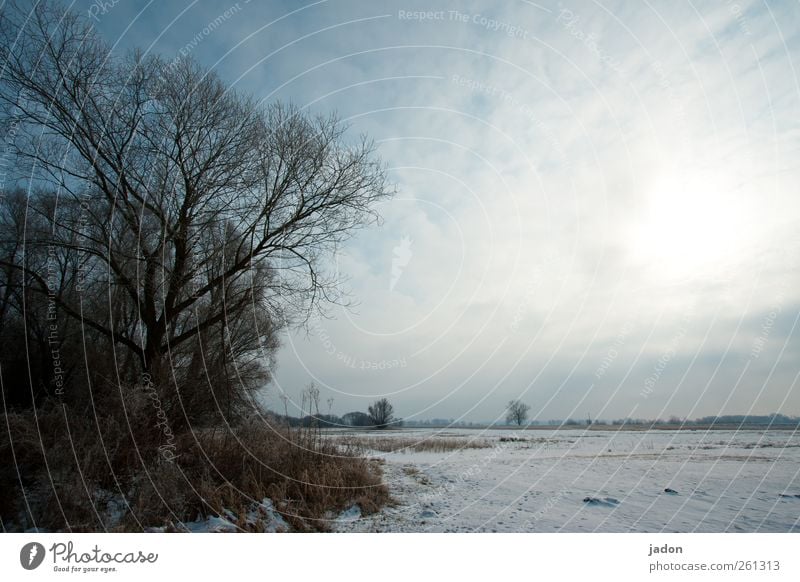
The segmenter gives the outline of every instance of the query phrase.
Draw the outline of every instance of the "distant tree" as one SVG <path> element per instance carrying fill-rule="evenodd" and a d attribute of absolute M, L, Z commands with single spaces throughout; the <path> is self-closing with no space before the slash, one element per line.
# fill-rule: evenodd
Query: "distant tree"
<path fill-rule="evenodd" d="M 507 408 L 506 421 L 510 424 L 514 424 L 521 426 L 527 420 L 530 409 L 529 405 L 525 404 L 518 400 L 513 400 L 508 403 Z"/>
<path fill-rule="evenodd" d="M 372 426 L 372 422 L 369 415 L 360 411 L 352 411 L 354 412 L 349 412 L 343 415 L 342 420 L 343 423 L 349 426 L 360 427 Z"/>
<path fill-rule="evenodd" d="M 393 407 L 385 397 L 376 401 L 368 407 L 368 414 L 374 427 L 381 429 L 385 429 L 394 419 L 393 414 Z"/>

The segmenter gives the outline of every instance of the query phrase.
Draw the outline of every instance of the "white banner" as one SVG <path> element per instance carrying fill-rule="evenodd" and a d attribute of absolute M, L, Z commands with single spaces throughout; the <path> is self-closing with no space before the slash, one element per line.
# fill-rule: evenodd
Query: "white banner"
<path fill-rule="evenodd" d="M 0 570 L 3 580 L 245 580 L 244 575 L 259 580 L 458 580 L 531 580 L 535 579 L 576 580 L 584 576 L 622 581 L 661 580 L 718 580 L 724 577 L 743 580 L 800 580 L 797 536 L 788 534 L 561 534 L 80 534 L 7 534 L 0 536 Z"/>

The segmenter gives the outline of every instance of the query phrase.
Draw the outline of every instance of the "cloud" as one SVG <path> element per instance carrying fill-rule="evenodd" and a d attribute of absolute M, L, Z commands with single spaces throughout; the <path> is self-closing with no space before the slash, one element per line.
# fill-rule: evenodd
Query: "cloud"
<path fill-rule="evenodd" d="M 264 98 L 291 99 L 318 112 L 335 109 L 358 131 L 374 137 L 400 191 L 384 208 L 385 226 L 359 233 L 336 258 L 359 305 L 354 311 L 336 311 L 314 329 L 286 334 L 271 397 L 282 390 L 294 396 L 313 378 L 335 397 L 337 410 L 362 409 L 376 395 L 391 395 L 401 416 L 495 419 L 509 398 L 522 396 L 540 417 L 626 416 L 635 407 L 637 416 L 704 415 L 720 412 L 799 413 L 800 400 L 791 390 L 797 365 L 794 347 L 800 202 L 797 198 L 800 88 L 795 69 L 800 43 L 797 7 L 746 2 L 705 5 L 566 2 L 557 4 L 462 2 L 442 5 L 431 19 L 399 15 L 431 10 L 425 2 L 342 2 L 298 6 L 293 3 L 245 3 L 192 50 L 194 55 L 238 87 Z M 152 5 L 140 15 L 122 2 L 96 25 L 123 48 L 140 44 L 168 54 L 177 51 L 230 6 L 199 2 L 166 27 L 188 4 Z M 762 321 L 779 303 L 780 311 L 756 359 L 749 358 Z M 394 250 L 405 237 L 414 240 L 399 279 L 392 286 Z M 647 399 L 640 392 L 666 352 L 674 352 Z M 622 334 L 624 338 L 602 379 L 595 375 Z"/>

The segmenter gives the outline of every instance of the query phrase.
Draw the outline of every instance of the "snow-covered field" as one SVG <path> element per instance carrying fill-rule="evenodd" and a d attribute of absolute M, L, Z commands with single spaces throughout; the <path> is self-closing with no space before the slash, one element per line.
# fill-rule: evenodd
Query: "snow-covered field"
<path fill-rule="evenodd" d="M 426 440 L 485 439 L 486 448 L 470 448 L 445 452 L 373 451 L 372 456 L 384 459 L 384 479 L 397 503 L 377 514 L 361 518 L 357 506 L 350 509 L 336 522 L 336 531 L 471 532 L 800 532 L 800 434 L 792 431 L 605 431 L 563 430 L 541 431 L 407 429 L 368 434 L 382 438 Z"/>

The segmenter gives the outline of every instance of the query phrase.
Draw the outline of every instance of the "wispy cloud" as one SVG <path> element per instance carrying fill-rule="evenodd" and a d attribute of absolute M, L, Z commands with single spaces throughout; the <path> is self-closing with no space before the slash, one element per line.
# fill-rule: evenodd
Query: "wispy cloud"
<path fill-rule="evenodd" d="M 800 11 L 795 4 L 748 2 L 642 4 L 581 2 L 447 3 L 432 10 L 426 2 L 339 2 L 295 3 L 154 3 L 145 9 L 120 1 L 94 24 L 118 43 L 176 55 L 222 14 L 230 14 L 190 52 L 238 87 L 262 97 L 290 99 L 319 111 L 336 109 L 355 129 L 375 137 L 401 193 L 383 208 L 385 226 L 361 233 L 337 258 L 337 267 L 347 274 L 360 307 L 323 323 L 326 334 L 348 358 L 331 356 L 317 333 L 286 336 L 276 380 L 290 394 L 313 378 L 337 398 L 337 409 L 365 408 L 365 398 L 390 393 L 401 416 L 495 418 L 510 397 L 523 397 L 540 417 L 597 415 L 624 416 L 636 404 L 638 416 L 800 411 L 800 391 L 790 390 L 797 368 L 798 259 L 800 108 L 799 51 Z M 595 375 L 624 329 L 625 340 L 600 379 Z M 763 320 L 779 306 L 765 338 Z M 760 336 L 759 358 L 750 356 Z"/>

